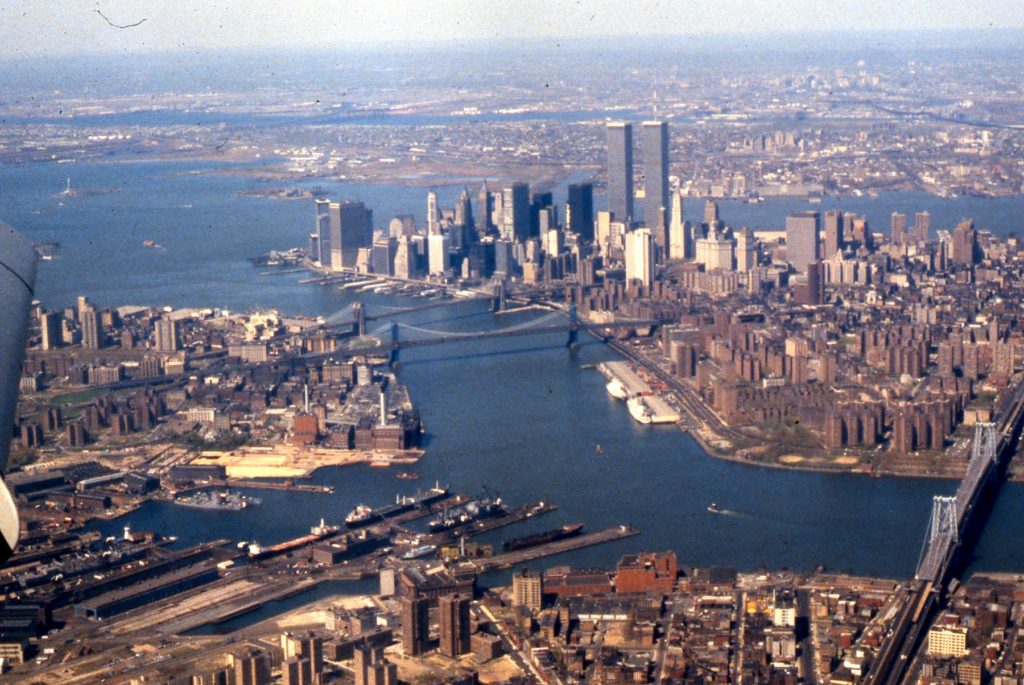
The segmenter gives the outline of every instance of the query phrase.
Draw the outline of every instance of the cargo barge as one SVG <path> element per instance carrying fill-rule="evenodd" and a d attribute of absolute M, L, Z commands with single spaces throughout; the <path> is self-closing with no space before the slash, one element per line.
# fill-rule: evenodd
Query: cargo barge
<path fill-rule="evenodd" d="M 583 524 L 577 523 L 565 525 L 559 528 L 554 529 L 531 535 L 511 539 L 503 543 L 503 549 L 508 552 L 524 549 L 565 539 L 579 535 L 583 528 Z"/>
<path fill-rule="evenodd" d="M 263 547 L 257 542 L 250 544 L 248 550 L 250 560 L 256 560 L 265 559 L 284 554 L 338 534 L 340 527 L 333 525 L 326 525 L 322 519 L 320 524 L 310 529 L 310 534 L 267 547 Z"/>

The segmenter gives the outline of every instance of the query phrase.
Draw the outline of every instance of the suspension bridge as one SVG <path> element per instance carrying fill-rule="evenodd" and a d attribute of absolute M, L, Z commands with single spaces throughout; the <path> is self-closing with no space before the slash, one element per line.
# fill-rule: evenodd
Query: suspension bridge
<path fill-rule="evenodd" d="M 328 329 L 351 328 L 354 335 L 378 339 L 381 348 L 387 349 L 390 363 L 397 362 L 400 349 L 486 339 L 558 333 L 567 333 L 566 347 L 573 348 L 577 345 L 579 331 L 593 331 L 605 334 L 618 330 L 643 328 L 667 323 L 659 319 L 622 319 L 605 323 L 590 323 L 579 319 L 575 305 L 571 305 L 564 311 L 556 310 L 531 320 L 503 327 L 471 331 L 441 329 L 395 321 L 395 317 L 440 306 L 450 306 L 457 303 L 477 301 L 484 298 L 466 298 L 459 300 L 449 300 L 405 308 L 397 308 L 374 305 L 375 312 L 370 316 L 364 303 L 354 303 L 324 318 L 323 327 Z M 384 324 L 369 329 L 368 322 L 384 319 Z M 492 311 L 501 309 L 493 306 Z"/>
<path fill-rule="evenodd" d="M 978 423 L 971 443 L 966 473 L 953 496 L 935 496 L 914 580 L 891 632 L 881 647 L 873 667 L 866 680 L 869 685 L 898 685 L 904 678 L 932 618 L 944 608 L 950 588 L 954 586 L 957 575 L 970 560 L 972 549 L 984 526 L 987 514 L 1004 478 L 1006 464 L 1014 453 L 1024 417 L 1024 384 L 1020 384 L 1014 391 L 998 424 Z"/>

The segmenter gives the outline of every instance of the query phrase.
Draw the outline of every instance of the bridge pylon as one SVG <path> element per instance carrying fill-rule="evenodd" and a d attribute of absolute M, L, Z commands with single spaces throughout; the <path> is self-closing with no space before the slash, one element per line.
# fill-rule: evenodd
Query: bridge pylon
<path fill-rule="evenodd" d="M 357 336 L 361 337 L 366 335 L 366 317 L 364 305 L 360 302 L 357 302 L 352 305 L 353 309 L 355 330 L 354 332 Z"/>
<path fill-rule="evenodd" d="M 494 295 L 491 308 L 492 312 L 502 312 L 506 310 L 507 306 L 506 286 L 504 281 L 498 281 L 494 288 Z"/>
<path fill-rule="evenodd" d="M 998 446 L 998 439 L 994 423 L 987 423 L 979 422 L 975 424 L 975 435 L 972 444 L 972 460 L 979 457 L 993 461 L 997 460 L 998 456 L 997 450 Z"/>
<path fill-rule="evenodd" d="M 568 315 L 570 326 L 568 333 L 568 340 L 566 346 L 571 350 L 575 350 L 579 348 L 578 337 L 578 328 L 579 324 L 577 306 L 574 303 L 569 305 Z"/>
<path fill-rule="evenodd" d="M 398 363 L 400 346 L 399 339 L 399 324 L 393 321 L 390 325 L 390 337 L 388 361 L 389 365 L 393 367 Z"/>

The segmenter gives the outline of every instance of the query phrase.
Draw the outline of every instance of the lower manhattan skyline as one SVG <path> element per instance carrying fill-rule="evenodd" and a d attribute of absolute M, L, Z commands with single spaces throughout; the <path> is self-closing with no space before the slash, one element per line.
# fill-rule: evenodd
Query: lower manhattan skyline
<path fill-rule="evenodd" d="M 20 683 L 946 683 L 1020 683 L 1024 546 L 1016 528 L 1024 507 L 1018 436 L 1024 423 L 1024 334 L 1020 304 L 1024 198 L 1018 24 L 1012 5 L 731 3 L 447 3 L 167 6 L 139 3 L 0 6 L 6 31 L 0 135 L 0 222 L 5 295 L 2 390 L 12 429 L 1 495 L 0 681 Z"/>

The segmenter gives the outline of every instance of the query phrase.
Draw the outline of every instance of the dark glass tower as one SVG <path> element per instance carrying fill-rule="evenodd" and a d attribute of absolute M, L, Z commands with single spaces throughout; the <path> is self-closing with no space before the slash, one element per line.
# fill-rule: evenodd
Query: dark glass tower
<path fill-rule="evenodd" d="M 592 241 L 594 237 L 593 188 L 592 183 L 569 184 L 567 203 L 567 229 L 588 241 Z"/>

